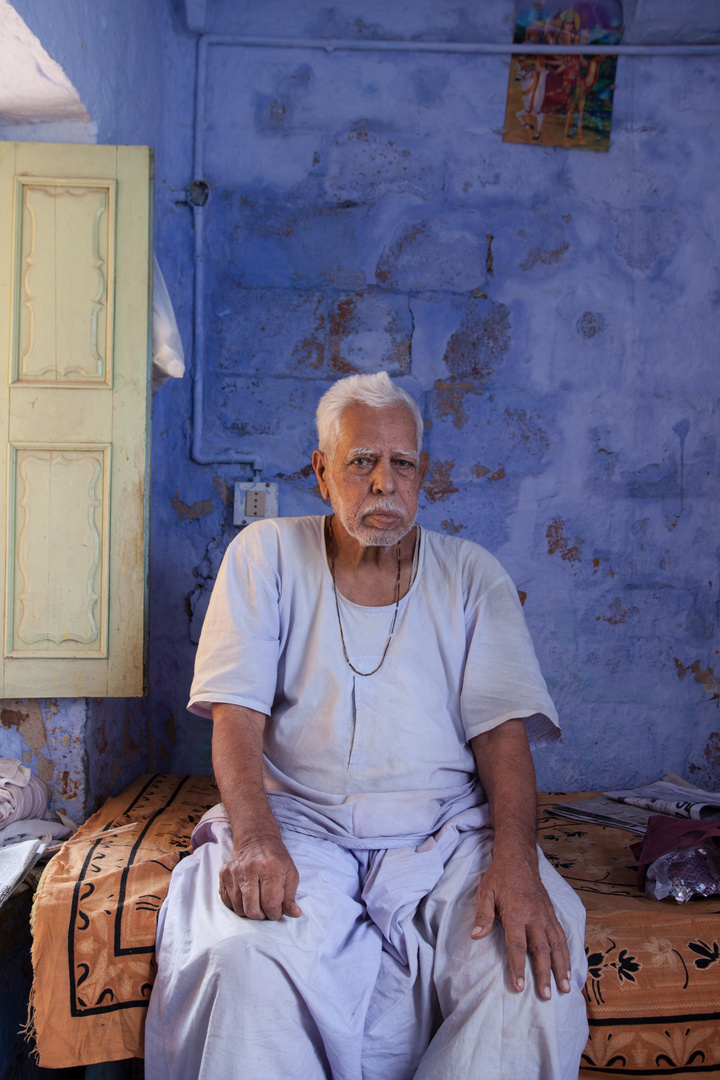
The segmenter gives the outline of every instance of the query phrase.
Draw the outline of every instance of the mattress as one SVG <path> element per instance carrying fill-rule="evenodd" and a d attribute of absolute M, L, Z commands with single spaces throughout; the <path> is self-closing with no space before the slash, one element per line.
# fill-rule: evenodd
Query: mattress
<path fill-rule="evenodd" d="M 33 910 L 33 983 L 30 1030 L 34 1037 L 41 1067 L 60 1068 L 143 1056 L 144 1019 L 155 973 L 154 944 L 157 915 L 175 865 L 190 852 L 190 834 L 201 815 L 220 798 L 212 778 L 159 774 L 144 776 L 106 804 L 82 826 L 82 834 L 105 833 L 84 843 L 68 845 L 51 860 L 40 882 Z M 649 901 L 638 891 L 627 831 L 548 818 L 544 808 L 556 801 L 582 797 L 577 793 L 539 795 L 539 842 L 548 859 L 580 895 L 587 910 L 587 948 L 589 972 L 585 990 L 591 1031 L 579 1076 L 698 1077 L 720 1072 L 720 901 L 705 898 L 680 907 L 673 901 Z M 135 829 L 118 834 L 107 831 L 137 821 Z"/>
<path fill-rule="evenodd" d="M 638 838 L 625 830 L 552 818 L 544 812 L 547 805 L 582 798 L 584 793 L 540 794 L 538 842 L 549 860 L 580 896 L 587 911 L 586 947 L 589 969 L 585 989 L 590 1035 L 581 1063 L 580 1080 L 600 1076 L 689 1078 L 720 1074 L 720 897 L 696 899 L 683 906 L 670 899 L 658 901 L 645 898 L 637 886 L 637 874 L 629 845 Z"/>

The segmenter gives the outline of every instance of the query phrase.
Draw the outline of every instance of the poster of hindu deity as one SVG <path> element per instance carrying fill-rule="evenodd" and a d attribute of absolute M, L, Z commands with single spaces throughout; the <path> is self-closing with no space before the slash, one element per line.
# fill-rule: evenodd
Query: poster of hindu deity
<path fill-rule="evenodd" d="M 505 122 L 504 141 L 605 151 L 609 148 L 613 96 L 617 57 L 596 54 L 584 55 L 559 53 L 554 55 L 514 54 L 511 61 Z M 612 45 L 621 43 L 623 13 L 621 0 L 574 0 L 572 6 L 561 7 L 549 0 L 518 0 L 514 42 L 555 45 Z"/>

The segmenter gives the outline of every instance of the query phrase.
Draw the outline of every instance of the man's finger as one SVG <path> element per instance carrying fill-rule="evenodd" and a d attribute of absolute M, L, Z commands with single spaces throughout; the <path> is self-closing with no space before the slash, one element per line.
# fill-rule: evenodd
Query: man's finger
<path fill-rule="evenodd" d="M 551 986 L 551 951 L 546 932 L 544 928 L 540 929 L 535 928 L 529 931 L 528 936 L 527 950 L 530 956 L 537 992 L 544 1000 L 548 1000 L 552 997 Z"/>
<path fill-rule="evenodd" d="M 282 910 L 284 886 L 284 878 L 282 873 L 277 867 L 273 871 L 262 876 L 259 882 L 259 900 L 264 917 L 273 921 L 279 920 L 282 914 Z"/>
<path fill-rule="evenodd" d="M 244 916 L 250 919 L 257 920 L 261 920 L 266 919 L 260 901 L 260 890 L 259 883 L 255 880 L 248 880 L 243 882 L 240 886 Z"/>
<path fill-rule="evenodd" d="M 552 970 L 557 985 L 562 993 L 569 993 L 571 989 L 571 966 L 569 950 L 566 938 L 561 926 L 558 923 L 556 933 L 550 936 Z"/>
<path fill-rule="evenodd" d="M 510 977 L 513 988 L 520 993 L 525 989 L 525 973 L 526 959 L 529 948 L 525 933 L 517 930 L 509 930 L 506 926 L 505 931 L 506 944 Z"/>
<path fill-rule="evenodd" d="M 476 899 L 476 909 L 473 929 L 470 936 L 475 939 L 485 938 L 490 932 L 496 917 L 494 900 L 491 894 L 484 893 L 481 885 L 477 892 Z"/>
<path fill-rule="evenodd" d="M 232 888 L 229 888 L 221 874 L 219 885 L 219 892 L 221 900 L 227 907 L 241 917 L 244 917 L 244 912 L 241 893 L 234 886 L 231 879 Z"/>
<path fill-rule="evenodd" d="M 261 916 L 273 921 L 279 920 L 283 911 L 284 887 L 284 880 L 281 872 L 276 871 L 261 878 L 259 885 L 259 897 L 263 915 Z"/>
<path fill-rule="evenodd" d="M 284 914 L 293 918 L 299 918 L 302 914 L 302 910 L 295 901 L 295 897 L 299 881 L 299 875 L 293 865 L 293 870 L 286 875 L 284 894 L 282 908 Z"/>

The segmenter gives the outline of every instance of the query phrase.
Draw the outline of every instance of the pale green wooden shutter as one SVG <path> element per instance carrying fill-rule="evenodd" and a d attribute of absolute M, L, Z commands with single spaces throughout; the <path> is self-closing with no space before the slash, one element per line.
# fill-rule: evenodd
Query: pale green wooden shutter
<path fill-rule="evenodd" d="M 149 334 L 153 159 L 149 148 L 0 142 L 0 407 L 0 434 L 4 459 L 0 483 L 5 519 L 0 535 L 0 556 L 5 572 L 1 697 L 136 696 L 143 694 L 146 640 L 147 517 L 149 425 Z"/>

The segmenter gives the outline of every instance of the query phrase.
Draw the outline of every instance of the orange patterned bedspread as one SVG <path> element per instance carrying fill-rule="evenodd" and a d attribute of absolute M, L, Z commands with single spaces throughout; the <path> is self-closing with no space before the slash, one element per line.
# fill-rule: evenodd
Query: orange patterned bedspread
<path fill-rule="evenodd" d="M 720 1073 L 720 898 L 705 898 L 681 906 L 673 900 L 647 900 L 637 887 L 634 863 L 629 844 L 638 838 L 625 830 L 582 824 L 545 815 L 542 807 L 584 796 L 576 794 L 540 795 L 539 843 L 549 860 L 578 893 L 587 909 L 586 943 L 589 971 L 585 989 L 591 1034 L 581 1063 L 580 1080 L 596 1077 L 672 1077 L 688 1080 Z"/>
<path fill-rule="evenodd" d="M 34 964 L 33 1020 L 40 1065 L 57 1068 L 142 1056 L 144 1019 L 154 976 L 154 941 L 157 912 L 167 891 L 171 870 L 189 850 L 190 833 L 202 813 L 219 798 L 210 777 L 144 776 L 108 803 L 81 828 L 87 834 L 138 820 L 136 830 L 65 847 L 49 864 L 38 890 L 34 910 Z M 602 1076 L 695 1078 L 720 1072 L 720 902 L 706 899 L 684 905 L 646 900 L 637 889 L 629 843 L 634 838 L 626 831 L 570 822 L 544 816 L 543 806 L 580 795 L 540 795 L 539 843 L 552 863 L 580 895 L 588 911 L 587 948 L 590 969 L 586 986 L 590 1032 L 579 1080 Z"/>

